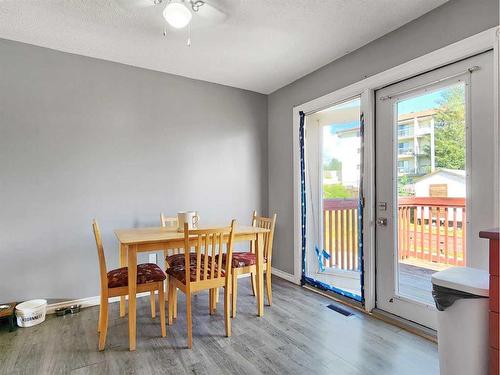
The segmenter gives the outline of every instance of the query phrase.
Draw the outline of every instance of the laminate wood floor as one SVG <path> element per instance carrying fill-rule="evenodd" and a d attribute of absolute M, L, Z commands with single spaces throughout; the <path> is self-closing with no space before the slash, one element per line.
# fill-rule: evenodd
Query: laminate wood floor
<path fill-rule="evenodd" d="M 273 307 L 265 306 L 265 315 L 261 318 L 256 317 L 256 303 L 250 293 L 249 279 L 240 279 L 237 317 L 232 320 L 233 334 L 231 338 L 225 338 L 221 301 L 216 315 L 208 316 L 208 299 L 206 293 L 193 297 L 193 350 L 186 349 L 185 306 L 183 293 L 179 293 L 179 308 L 177 321 L 167 329 L 167 338 L 161 338 L 158 316 L 154 321 L 150 318 L 149 298 L 138 299 L 137 352 L 128 352 L 127 318 L 119 318 L 117 302 L 110 305 L 110 324 L 105 352 L 97 352 L 97 329 L 98 307 L 88 308 L 73 316 L 57 317 L 51 314 L 43 324 L 9 333 L 5 325 L 0 326 L 0 374 L 238 374 L 378 374 L 430 375 L 438 373 L 437 346 L 431 342 L 354 310 L 354 316 L 346 317 L 328 308 L 332 300 L 278 278 L 273 278 Z"/>

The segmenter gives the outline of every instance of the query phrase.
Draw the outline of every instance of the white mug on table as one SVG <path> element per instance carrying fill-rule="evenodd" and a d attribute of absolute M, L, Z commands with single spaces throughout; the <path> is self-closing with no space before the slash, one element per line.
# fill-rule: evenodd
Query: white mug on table
<path fill-rule="evenodd" d="M 197 212 L 195 211 L 185 211 L 181 212 L 178 212 L 177 216 L 178 220 L 178 229 L 183 231 L 184 227 L 184 223 L 188 223 L 188 227 L 189 229 L 193 229 L 197 228 L 197 225 L 199 221 L 199 216 Z"/>

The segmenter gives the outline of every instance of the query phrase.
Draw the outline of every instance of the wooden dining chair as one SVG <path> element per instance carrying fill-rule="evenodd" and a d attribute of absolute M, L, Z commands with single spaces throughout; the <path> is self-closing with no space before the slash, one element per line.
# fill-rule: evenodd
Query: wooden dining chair
<path fill-rule="evenodd" d="M 256 293 L 255 278 L 257 273 L 256 266 L 255 241 L 250 241 L 250 248 L 248 252 L 234 252 L 232 258 L 232 272 L 233 276 L 232 283 L 232 317 L 236 317 L 237 299 L 238 275 L 250 274 L 253 294 L 255 297 Z M 277 215 L 275 213 L 272 218 L 260 217 L 254 210 L 252 217 L 252 227 L 266 228 L 270 231 L 264 235 L 264 252 L 263 256 L 264 262 L 265 281 L 268 304 L 272 304 L 271 266 L 272 254 L 272 246 Z M 223 264 L 226 264 L 226 259 L 224 259 Z"/>
<path fill-rule="evenodd" d="M 162 213 L 160 213 L 160 221 L 161 227 L 173 228 L 177 228 L 178 224 L 178 220 L 177 217 L 168 217 L 166 216 Z"/>
<path fill-rule="evenodd" d="M 106 263 L 99 226 L 94 218 L 92 225 L 96 243 L 98 255 L 101 290 L 98 331 L 99 333 L 99 351 L 104 350 L 105 346 L 108 324 L 108 299 L 112 297 L 121 296 L 125 296 L 129 294 L 128 281 L 128 268 L 124 267 L 107 271 Z M 156 264 L 148 263 L 137 265 L 137 293 L 150 292 L 152 296 L 152 311 L 154 308 L 154 294 L 157 290 L 160 310 L 160 317 L 161 333 L 162 337 L 166 337 L 165 316 L 165 309 L 164 288 L 163 283 L 166 277 L 165 273 Z"/>
<path fill-rule="evenodd" d="M 184 262 L 168 268 L 167 272 L 169 276 L 169 305 L 168 314 L 169 325 L 172 324 L 174 307 L 177 302 L 176 292 L 177 288 L 186 294 L 186 316 L 188 348 L 192 348 L 192 327 L 191 294 L 203 290 L 209 290 L 209 313 L 213 314 L 216 306 L 215 295 L 217 288 L 224 287 L 224 310 L 226 337 L 231 336 L 230 306 L 231 270 L 230 263 L 232 256 L 234 237 L 234 231 L 237 223 L 233 219 L 230 227 L 224 228 L 201 229 L 189 230 L 187 222 L 184 226 Z M 225 254 L 229 261 L 224 269 L 222 266 L 222 255 L 224 251 L 224 244 L 226 248 Z M 190 255 L 192 246 L 194 249 L 194 257 Z"/>
<path fill-rule="evenodd" d="M 182 248 L 167 248 L 163 250 L 164 254 L 165 266 L 165 272 L 169 265 L 175 263 L 175 259 L 182 258 L 183 250 Z M 160 216 L 160 223 L 161 227 L 166 228 L 178 228 L 178 219 L 175 217 L 168 217 L 161 213 Z M 181 254 L 179 257 L 175 255 Z M 170 256 L 176 256 L 171 258 L 169 258 Z M 170 259 L 170 264 L 169 262 Z"/>
<path fill-rule="evenodd" d="M 184 253 L 183 248 L 167 248 L 163 250 L 164 254 L 165 269 L 165 273 L 169 267 L 176 264 L 182 263 L 184 259 L 183 254 Z M 160 223 L 161 227 L 168 228 L 178 228 L 178 221 L 177 217 L 168 217 L 161 213 L 160 214 Z M 165 292 L 166 290 L 165 297 L 166 301 L 169 295 L 168 290 L 169 283 L 168 280 L 168 273 L 166 273 Z M 174 318 L 177 318 L 177 303 L 174 306 Z"/>

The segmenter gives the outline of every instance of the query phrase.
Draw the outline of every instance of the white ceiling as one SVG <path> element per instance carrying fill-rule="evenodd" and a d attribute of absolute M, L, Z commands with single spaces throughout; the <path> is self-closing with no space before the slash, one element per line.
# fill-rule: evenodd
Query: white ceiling
<path fill-rule="evenodd" d="M 192 47 L 186 47 L 187 30 L 169 31 L 166 39 L 162 34 L 164 22 L 162 16 L 163 5 L 132 9 L 121 6 L 114 0 L 0 0 L 0 38 L 15 40 L 59 50 L 237 87 L 267 94 L 295 80 L 393 30 L 446 2 L 445 0 L 206 0 L 227 12 L 228 16 L 224 22 L 214 25 L 203 24 L 197 16 L 193 16 Z"/>

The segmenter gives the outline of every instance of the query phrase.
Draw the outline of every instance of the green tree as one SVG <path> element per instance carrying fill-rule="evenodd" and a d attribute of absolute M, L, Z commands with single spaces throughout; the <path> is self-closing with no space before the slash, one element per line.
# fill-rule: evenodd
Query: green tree
<path fill-rule="evenodd" d="M 323 165 L 323 169 L 326 170 L 337 171 L 341 172 L 342 170 L 342 164 L 338 159 L 334 158 L 332 158 L 330 162 L 326 164 Z"/>
<path fill-rule="evenodd" d="M 332 158 L 330 162 L 326 164 L 323 164 L 323 170 L 328 171 L 336 171 L 339 180 L 342 180 L 342 162 L 335 158 Z"/>
<path fill-rule="evenodd" d="M 437 168 L 461 169 L 465 169 L 465 89 L 463 85 L 452 88 L 444 92 L 440 101 L 440 105 L 435 115 L 435 164 Z"/>
<path fill-rule="evenodd" d="M 403 196 L 412 196 L 415 194 L 410 193 L 406 187 L 413 184 L 414 182 L 413 178 L 407 175 L 404 175 L 398 178 L 398 196 L 402 197 Z"/>

